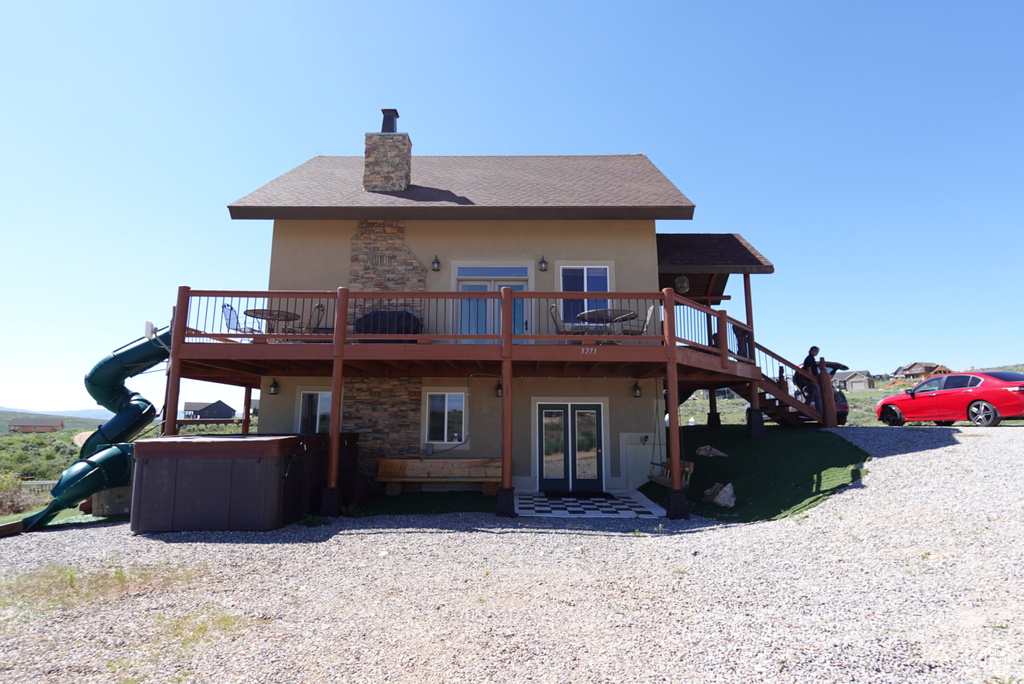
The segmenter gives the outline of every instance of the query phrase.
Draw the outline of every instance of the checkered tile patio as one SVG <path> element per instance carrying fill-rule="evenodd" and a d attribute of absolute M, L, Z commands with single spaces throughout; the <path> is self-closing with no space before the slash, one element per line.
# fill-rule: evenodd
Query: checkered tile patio
<path fill-rule="evenodd" d="M 572 496 L 547 497 L 544 493 L 515 493 L 517 514 L 521 516 L 535 517 L 594 518 L 657 518 L 666 516 L 665 510 L 635 491 L 590 497 L 583 494 Z"/>

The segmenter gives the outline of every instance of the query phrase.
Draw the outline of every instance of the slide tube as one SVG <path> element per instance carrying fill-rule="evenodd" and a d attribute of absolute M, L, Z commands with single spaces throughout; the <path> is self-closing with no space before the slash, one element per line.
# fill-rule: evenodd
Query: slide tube
<path fill-rule="evenodd" d="M 130 391 L 124 384 L 126 379 L 144 372 L 168 358 L 171 333 L 169 326 L 160 331 L 152 338 L 142 338 L 113 352 L 97 364 L 85 377 L 86 389 L 97 403 L 115 414 L 86 440 L 79 454 L 80 460 L 66 469 L 50 493 L 53 499 L 43 511 L 23 519 L 23 531 L 29 531 L 45 527 L 61 510 L 75 507 L 100 490 L 129 485 L 133 447 L 129 442 L 151 424 L 157 413 L 154 405 L 136 392 Z"/>

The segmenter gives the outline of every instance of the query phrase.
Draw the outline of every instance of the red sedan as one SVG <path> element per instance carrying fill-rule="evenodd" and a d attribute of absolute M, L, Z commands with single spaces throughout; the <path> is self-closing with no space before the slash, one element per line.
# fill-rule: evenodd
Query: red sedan
<path fill-rule="evenodd" d="M 1024 418 L 1024 373 L 1004 371 L 987 371 L 939 375 L 926 380 L 903 394 L 885 398 L 876 405 L 876 414 L 879 420 L 891 426 L 899 426 L 908 421 L 934 421 L 937 425 L 948 426 L 957 421 L 969 421 L 980 427 L 995 427 L 1003 419 Z"/>

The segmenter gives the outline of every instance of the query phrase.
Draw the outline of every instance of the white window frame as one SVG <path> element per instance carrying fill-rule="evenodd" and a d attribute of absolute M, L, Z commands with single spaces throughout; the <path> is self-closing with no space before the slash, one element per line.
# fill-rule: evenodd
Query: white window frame
<path fill-rule="evenodd" d="M 314 387 L 309 387 L 300 387 L 296 388 L 296 393 L 297 399 L 295 410 L 295 425 L 296 432 L 301 432 L 303 421 L 303 417 L 302 413 L 304 404 L 304 396 L 310 394 L 319 394 L 317 411 L 319 415 L 321 409 L 319 404 L 325 394 L 328 398 L 332 394 L 330 388 Z M 322 432 L 329 435 L 329 427 Z M 329 416 L 330 407 L 329 402 L 327 409 Z M 317 433 L 320 433 L 318 420 L 318 428 Z"/>
<path fill-rule="evenodd" d="M 465 387 L 429 387 L 422 390 L 421 416 L 421 432 L 422 442 L 427 445 L 434 445 L 449 448 L 463 448 L 468 446 L 470 433 L 469 426 L 469 393 Z M 445 420 L 444 433 L 447 440 L 447 432 L 448 396 L 454 394 L 461 395 L 463 404 L 462 429 L 462 440 L 457 442 L 451 441 L 438 441 L 429 439 L 430 399 L 431 395 L 445 395 Z"/>
<path fill-rule="evenodd" d="M 569 268 L 574 269 L 584 269 L 584 288 L 586 288 L 586 268 L 603 268 L 607 269 L 607 289 L 603 292 L 608 293 L 615 291 L 614 276 L 614 262 L 609 260 L 605 261 L 600 260 L 562 261 L 557 261 L 558 275 L 558 279 L 557 284 L 559 292 L 571 292 L 564 289 L 564 270 Z M 568 317 L 565 307 L 565 300 L 562 300 L 561 312 L 563 319 L 567 319 Z M 583 289 L 583 293 L 599 292 Z M 588 308 L 584 302 L 583 309 Z"/>

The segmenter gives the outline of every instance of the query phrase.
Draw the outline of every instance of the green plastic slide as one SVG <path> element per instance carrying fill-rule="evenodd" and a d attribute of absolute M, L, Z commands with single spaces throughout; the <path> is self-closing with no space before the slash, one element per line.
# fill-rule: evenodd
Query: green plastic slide
<path fill-rule="evenodd" d="M 156 415 L 156 407 L 138 393 L 130 391 L 124 384 L 126 379 L 142 373 L 167 359 L 169 355 L 170 328 L 164 328 L 151 337 L 144 337 L 113 352 L 97 364 L 85 377 L 86 388 L 97 403 L 116 415 L 98 428 L 83 445 L 78 461 L 65 470 L 50 493 L 53 499 L 44 510 L 23 519 L 23 530 L 27 532 L 45 527 L 62 510 L 77 506 L 99 491 L 130 484 L 131 462 L 134 447 L 130 442 L 152 422 Z"/>

